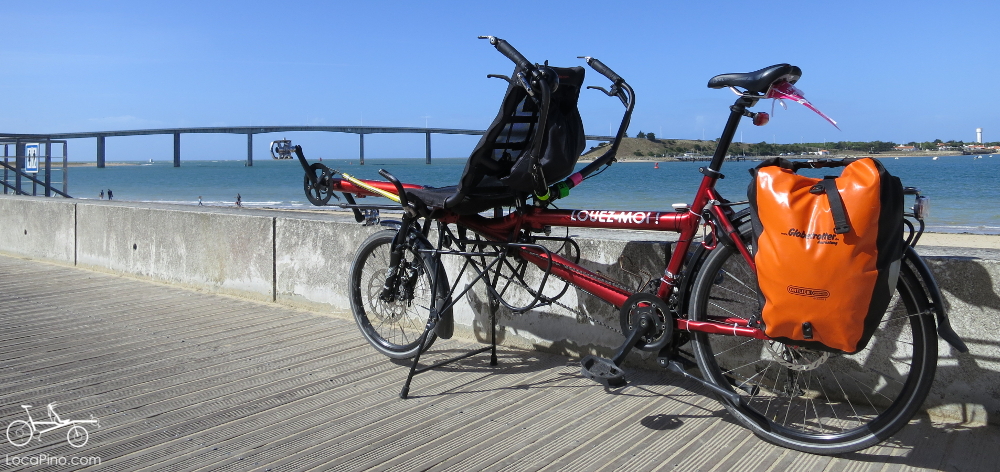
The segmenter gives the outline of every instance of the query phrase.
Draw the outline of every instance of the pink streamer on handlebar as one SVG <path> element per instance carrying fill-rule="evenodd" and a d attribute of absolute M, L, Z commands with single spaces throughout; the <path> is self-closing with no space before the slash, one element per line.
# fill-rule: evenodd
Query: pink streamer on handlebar
<path fill-rule="evenodd" d="M 768 91 L 765 97 L 779 100 L 786 99 L 792 100 L 810 109 L 822 117 L 829 122 L 839 130 L 836 121 L 826 115 L 804 98 L 804 93 L 788 82 L 783 81 L 772 86 Z"/>

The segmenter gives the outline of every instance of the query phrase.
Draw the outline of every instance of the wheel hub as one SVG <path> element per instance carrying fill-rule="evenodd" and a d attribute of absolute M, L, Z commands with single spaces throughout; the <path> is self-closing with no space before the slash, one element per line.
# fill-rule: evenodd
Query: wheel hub
<path fill-rule="evenodd" d="M 824 364 L 830 357 L 830 352 L 818 351 L 801 347 L 787 345 L 774 341 L 764 343 L 767 349 L 774 361 L 791 370 L 799 372 L 810 371 L 815 369 Z"/>

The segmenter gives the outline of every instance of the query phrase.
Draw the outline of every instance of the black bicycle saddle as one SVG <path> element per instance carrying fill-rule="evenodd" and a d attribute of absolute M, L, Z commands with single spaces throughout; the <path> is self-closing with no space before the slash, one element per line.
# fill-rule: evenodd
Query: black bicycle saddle
<path fill-rule="evenodd" d="M 781 79 L 793 84 L 801 77 L 801 71 L 799 67 L 788 64 L 778 64 L 748 73 L 731 73 L 718 75 L 709 80 L 708 87 L 716 89 L 730 87 L 740 87 L 750 92 L 763 93 L 767 91 L 772 84 Z"/>

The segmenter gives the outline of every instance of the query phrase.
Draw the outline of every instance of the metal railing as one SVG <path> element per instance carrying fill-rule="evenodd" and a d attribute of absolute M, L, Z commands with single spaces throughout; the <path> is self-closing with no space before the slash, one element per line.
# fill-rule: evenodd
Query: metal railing
<path fill-rule="evenodd" d="M 3 169 L 3 178 L 0 182 L 4 194 L 25 195 L 38 196 L 40 186 L 44 196 L 50 197 L 54 194 L 67 198 L 72 198 L 68 193 L 68 171 L 67 144 L 66 140 L 36 139 L 27 140 L 15 139 L 0 139 L 0 143 L 3 147 L 3 161 L 0 165 Z M 61 166 L 52 167 L 52 144 L 62 145 L 62 155 L 55 159 L 61 159 Z M 58 174 L 59 179 L 54 181 L 53 176 L 54 172 Z M 57 189 L 55 185 L 61 185 L 61 190 Z M 26 188 L 29 182 L 31 189 Z M 13 155 L 10 151 L 13 146 Z"/>

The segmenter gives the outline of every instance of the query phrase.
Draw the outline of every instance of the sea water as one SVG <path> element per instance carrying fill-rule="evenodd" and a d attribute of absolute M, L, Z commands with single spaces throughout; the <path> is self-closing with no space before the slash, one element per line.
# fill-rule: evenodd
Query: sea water
<path fill-rule="evenodd" d="M 245 207 L 314 208 L 306 199 L 303 185 L 304 173 L 298 160 L 256 160 L 249 168 L 243 160 L 185 161 L 176 169 L 170 161 L 147 163 L 123 163 L 100 169 L 93 167 L 70 167 L 68 174 L 68 193 L 75 198 L 97 199 L 101 190 L 111 189 L 116 200 L 174 203 L 196 205 L 200 196 L 205 205 L 234 205 L 238 193 Z M 1000 186 L 996 177 L 1000 172 L 1000 155 L 987 156 L 963 156 L 884 158 L 880 160 L 890 173 L 900 177 L 904 185 L 920 188 L 923 194 L 931 197 L 931 213 L 927 223 L 930 231 L 1000 234 Z M 569 197 L 556 203 L 562 208 L 622 210 L 671 210 L 671 203 L 690 203 L 702 176 L 697 170 L 708 162 L 662 162 L 657 169 L 652 162 L 623 162 L 615 164 L 573 189 Z M 322 162 L 331 168 L 365 179 L 381 179 L 377 171 L 384 168 L 404 182 L 433 186 L 455 185 L 463 171 L 465 159 L 436 159 L 428 166 L 422 159 L 377 159 L 369 159 L 363 167 L 357 161 L 327 159 Z M 733 201 L 745 200 L 750 177 L 748 171 L 758 162 L 725 162 L 721 172 L 727 176 L 716 185 L 721 195 Z M 839 170 L 810 170 L 818 176 Z M 52 180 L 61 180 L 57 171 Z"/>

